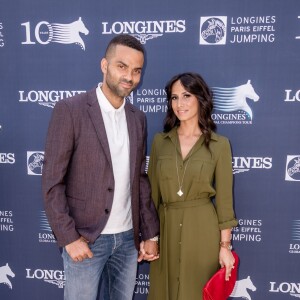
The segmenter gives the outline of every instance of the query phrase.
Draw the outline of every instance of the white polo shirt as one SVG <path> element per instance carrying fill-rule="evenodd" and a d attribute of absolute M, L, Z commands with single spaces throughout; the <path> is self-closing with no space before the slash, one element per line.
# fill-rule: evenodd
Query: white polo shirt
<path fill-rule="evenodd" d="M 118 109 L 114 108 L 102 92 L 101 87 L 102 83 L 100 83 L 96 89 L 97 98 L 100 106 L 108 140 L 110 151 L 113 169 L 115 184 L 113 203 L 110 215 L 107 223 L 101 234 L 113 234 L 123 232 L 129 230 L 133 227 L 132 223 L 131 204 L 130 181 L 130 163 L 129 142 L 129 138 L 126 118 L 124 106 L 125 106 L 125 98 L 122 105 Z"/>

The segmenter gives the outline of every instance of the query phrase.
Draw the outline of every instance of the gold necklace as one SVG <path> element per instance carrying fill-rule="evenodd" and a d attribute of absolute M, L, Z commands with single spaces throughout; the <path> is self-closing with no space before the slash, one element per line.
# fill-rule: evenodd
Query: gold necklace
<path fill-rule="evenodd" d="M 175 148 L 176 163 L 176 167 L 178 183 L 179 189 L 177 193 L 177 194 L 180 198 L 183 194 L 182 188 L 183 182 L 185 176 L 186 170 L 190 160 L 192 154 L 194 149 L 194 145 L 191 152 L 190 153 L 184 169 L 182 178 L 180 183 L 179 173 L 178 169 L 177 146 L 179 137 L 177 137 Z"/>

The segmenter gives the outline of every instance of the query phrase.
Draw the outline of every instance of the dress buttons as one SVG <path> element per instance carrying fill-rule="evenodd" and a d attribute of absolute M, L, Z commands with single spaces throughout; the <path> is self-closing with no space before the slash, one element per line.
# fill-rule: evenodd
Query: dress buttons
<path fill-rule="evenodd" d="M 105 213 L 108 214 L 109 213 L 109 209 L 105 209 Z"/>
<path fill-rule="evenodd" d="M 113 188 L 109 187 L 108 190 L 110 192 L 114 191 L 113 190 Z"/>

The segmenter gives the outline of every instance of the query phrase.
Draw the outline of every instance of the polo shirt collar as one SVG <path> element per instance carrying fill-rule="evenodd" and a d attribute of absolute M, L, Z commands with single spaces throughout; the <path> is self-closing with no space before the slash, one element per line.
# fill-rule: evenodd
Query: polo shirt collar
<path fill-rule="evenodd" d="M 104 94 L 101 88 L 102 84 L 103 83 L 99 83 L 96 89 L 96 93 L 99 105 L 100 105 L 101 110 L 102 110 L 105 112 L 121 112 L 125 109 L 124 108 L 126 102 L 125 99 L 120 107 L 116 109 L 109 101 Z"/>

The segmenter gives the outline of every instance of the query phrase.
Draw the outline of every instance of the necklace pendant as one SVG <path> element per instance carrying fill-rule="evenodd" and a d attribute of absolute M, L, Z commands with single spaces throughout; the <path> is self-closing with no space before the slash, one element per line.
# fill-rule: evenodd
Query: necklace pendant
<path fill-rule="evenodd" d="M 181 189 L 178 189 L 180 190 L 176 193 L 181 197 L 183 194 L 183 193 Z"/>

